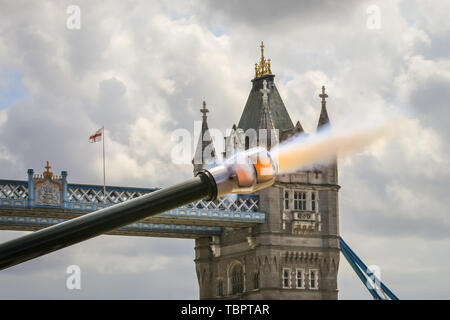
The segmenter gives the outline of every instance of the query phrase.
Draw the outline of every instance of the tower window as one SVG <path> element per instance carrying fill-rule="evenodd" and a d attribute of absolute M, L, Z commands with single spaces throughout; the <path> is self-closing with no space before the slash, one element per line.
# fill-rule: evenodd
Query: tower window
<path fill-rule="evenodd" d="M 284 202 L 285 210 L 289 210 L 289 192 L 287 191 L 285 191 L 284 198 Z"/>
<path fill-rule="evenodd" d="M 296 274 L 296 288 L 299 289 L 304 289 L 304 270 L 302 269 L 297 269 Z"/>
<path fill-rule="evenodd" d="M 290 288 L 290 269 L 286 268 L 283 268 L 283 275 L 282 282 L 283 288 Z"/>
<path fill-rule="evenodd" d="M 220 280 L 218 282 L 218 296 L 220 296 L 218 297 L 223 296 L 223 282 L 224 281 Z"/>
<path fill-rule="evenodd" d="M 317 193 L 313 192 L 311 194 L 311 211 L 316 211 L 316 194 Z"/>
<path fill-rule="evenodd" d="M 231 271 L 231 278 L 232 294 L 236 294 L 244 292 L 243 291 L 243 269 L 241 265 L 240 264 L 234 266 Z"/>
<path fill-rule="evenodd" d="M 249 136 L 245 136 L 245 150 L 248 150 L 250 145 L 250 138 Z"/>
<path fill-rule="evenodd" d="M 259 272 L 255 272 L 253 280 L 254 282 L 254 289 L 259 289 Z"/>
<path fill-rule="evenodd" d="M 301 192 L 295 191 L 294 194 L 294 210 L 306 210 L 306 192 Z"/>
<path fill-rule="evenodd" d="M 310 270 L 309 275 L 309 281 L 310 281 L 309 285 L 310 289 L 318 289 L 318 270 L 317 270 L 313 269 L 315 270 Z"/>

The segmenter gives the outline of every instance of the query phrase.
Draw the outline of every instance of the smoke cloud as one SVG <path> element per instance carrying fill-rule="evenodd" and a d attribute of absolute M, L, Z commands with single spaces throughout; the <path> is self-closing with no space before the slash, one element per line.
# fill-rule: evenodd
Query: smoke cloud
<path fill-rule="evenodd" d="M 378 140 L 393 137 L 398 131 L 402 122 L 401 118 L 396 118 L 373 124 L 360 125 L 362 124 L 348 126 L 348 123 L 331 128 L 330 126 L 323 126 L 315 134 L 310 136 L 303 134 L 297 135 L 274 147 L 270 152 L 278 164 L 278 173 L 291 173 L 303 168 L 317 164 L 325 164 L 331 161 L 337 157 L 342 157 L 349 156 L 364 149 L 366 147 Z"/>

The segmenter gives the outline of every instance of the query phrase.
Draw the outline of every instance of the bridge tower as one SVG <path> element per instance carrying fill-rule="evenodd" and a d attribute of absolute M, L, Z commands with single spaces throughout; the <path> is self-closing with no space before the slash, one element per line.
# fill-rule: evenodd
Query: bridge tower
<path fill-rule="evenodd" d="M 324 165 L 319 165 L 293 173 L 278 176 L 273 186 L 258 192 L 260 210 L 266 213 L 266 223 L 249 228 L 224 228 L 223 233 L 219 236 L 197 238 L 195 244 L 195 261 L 201 299 L 337 299 L 337 276 L 339 261 L 338 186 L 337 161 Z M 256 145 L 264 145 L 268 148 L 296 134 L 304 133 L 300 121 L 294 126 L 276 87 L 271 69 L 271 61 L 264 58 L 264 46 L 261 42 L 261 59 L 255 66 L 255 76 L 252 82 L 252 88 L 238 125 L 234 125 L 230 136 L 226 138 L 225 156 L 229 156 L 237 149 L 247 149 Z M 330 124 L 327 111 L 325 87 L 322 87 L 321 99 L 322 105 L 317 129 Z M 199 142 L 197 153 L 206 150 L 207 156 L 212 156 L 212 141 Z M 206 106 L 202 109 L 205 134 L 207 129 L 206 118 Z M 198 164 L 193 170 L 199 169 Z"/>

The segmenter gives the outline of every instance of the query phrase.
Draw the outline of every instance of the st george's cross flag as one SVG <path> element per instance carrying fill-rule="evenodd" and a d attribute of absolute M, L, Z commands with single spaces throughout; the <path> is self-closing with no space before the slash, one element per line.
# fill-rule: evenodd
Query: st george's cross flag
<path fill-rule="evenodd" d="M 89 137 L 89 142 L 92 143 L 103 141 L 102 146 L 103 144 L 103 194 L 102 199 L 103 197 L 103 202 L 106 203 L 106 180 L 105 175 L 106 177 L 105 168 L 105 147 L 104 126 L 102 126 L 102 127 Z M 103 135 L 103 140 L 102 138 Z"/>
<path fill-rule="evenodd" d="M 89 141 L 90 143 L 94 143 L 102 140 L 103 128 L 103 127 L 99 129 L 93 134 L 89 137 Z"/>

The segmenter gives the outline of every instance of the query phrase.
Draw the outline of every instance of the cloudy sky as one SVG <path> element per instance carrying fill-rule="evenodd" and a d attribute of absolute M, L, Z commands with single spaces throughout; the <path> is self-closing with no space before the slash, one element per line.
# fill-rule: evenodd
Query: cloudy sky
<path fill-rule="evenodd" d="M 314 131 L 320 112 L 319 90 L 325 84 L 329 95 L 328 110 L 332 123 L 348 121 L 368 121 L 393 114 L 401 114 L 408 120 L 401 122 L 401 135 L 379 143 L 351 158 L 340 159 L 340 228 L 342 236 L 367 264 L 379 265 L 384 282 L 402 299 L 448 299 L 450 295 L 450 227 L 449 208 L 450 168 L 449 164 L 450 112 L 450 3 L 446 1 L 162 1 L 12 1 L 0 0 L 0 178 L 25 180 L 27 168 L 43 171 L 44 161 L 50 160 L 54 172 L 68 170 L 68 182 L 102 184 L 101 144 L 88 144 L 88 136 L 104 124 L 107 136 L 107 184 L 161 188 L 191 176 L 192 166 L 171 163 L 171 132 L 182 127 L 193 132 L 194 121 L 201 119 L 200 108 L 203 100 L 208 101 L 210 127 L 225 130 L 238 122 L 251 86 L 255 63 L 259 58 L 259 43 L 264 40 L 266 57 L 271 58 L 277 86 L 294 123 L 299 119 L 306 131 Z M 64 298 L 198 299 L 198 287 L 194 267 L 194 242 L 190 240 L 102 236 L 3 271 L 0 275 L 0 298 Z M 343 257 L 340 264 L 339 285 L 341 299 L 371 299 Z M 73 264 L 80 265 L 82 272 L 82 290 L 66 290 L 66 267 Z M 67 28 L 69 5 L 77 5 L 81 11 L 80 29 Z M 0 242 L 25 233 L 0 230 Z M 373 20 L 379 10 L 379 24 Z"/>

